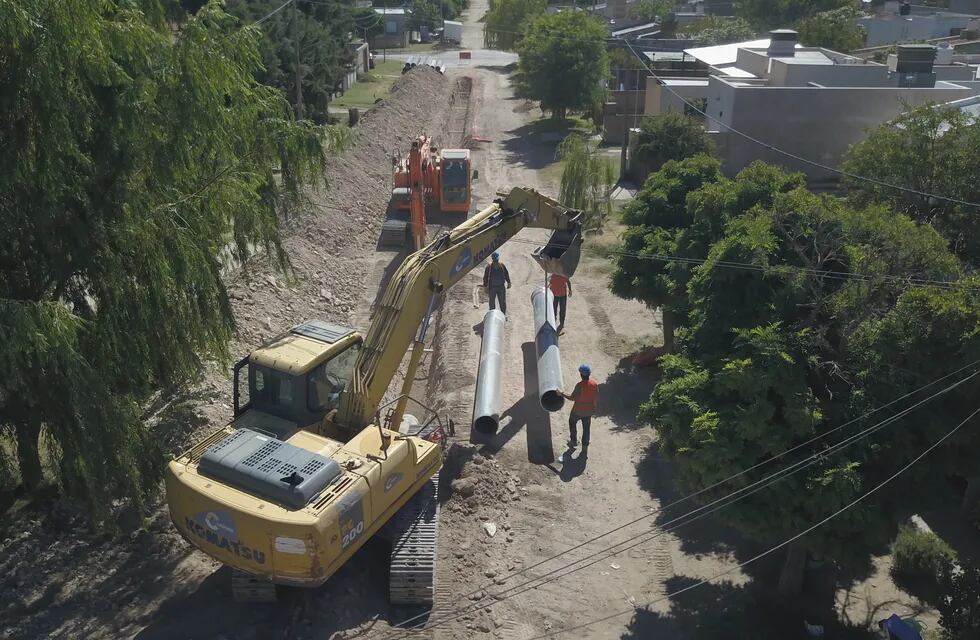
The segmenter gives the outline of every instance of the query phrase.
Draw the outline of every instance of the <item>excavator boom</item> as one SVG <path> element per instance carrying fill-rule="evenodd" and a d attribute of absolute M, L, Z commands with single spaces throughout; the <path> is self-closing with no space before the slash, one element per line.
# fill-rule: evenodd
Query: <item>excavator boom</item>
<path fill-rule="evenodd" d="M 554 200 L 531 189 L 519 187 L 450 231 L 443 233 L 424 248 L 408 256 L 392 278 L 374 315 L 347 391 L 342 399 L 338 417 L 340 423 L 355 429 L 371 422 L 406 352 L 415 340 L 416 330 L 423 337 L 432 310 L 445 290 L 454 285 L 498 248 L 526 227 L 550 229 L 554 231 L 550 243 L 531 254 L 546 271 L 571 276 L 578 264 L 581 241 L 580 212 L 567 209 Z M 407 376 L 405 385 L 410 385 L 412 376 Z"/>

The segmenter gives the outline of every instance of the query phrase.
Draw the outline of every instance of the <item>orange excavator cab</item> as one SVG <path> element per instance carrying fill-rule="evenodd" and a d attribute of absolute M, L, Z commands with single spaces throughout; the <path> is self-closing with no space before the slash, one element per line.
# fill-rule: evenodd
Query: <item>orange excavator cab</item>
<path fill-rule="evenodd" d="M 432 145 L 430 137 L 422 133 L 413 142 L 407 156 L 393 158 L 394 169 L 392 195 L 392 208 L 398 211 L 408 211 L 408 224 L 416 251 L 426 245 L 426 214 L 429 207 L 445 212 L 468 213 L 470 209 L 472 181 L 470 151 L 466 149 L 438 149 Z"/>

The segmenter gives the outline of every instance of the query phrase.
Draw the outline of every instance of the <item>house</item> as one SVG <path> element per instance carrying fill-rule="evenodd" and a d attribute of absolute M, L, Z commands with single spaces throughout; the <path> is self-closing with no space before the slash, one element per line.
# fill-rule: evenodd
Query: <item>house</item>
<path fill-rule="evenodd" d="M 372 37 L 370 42 L 371 48 L 375 50 L 383 48 L 397 48 L 408 47 L 410 34 L 407 23 L 408 14 L 406 8 L 397 8 L 375 7 L 375 11 L 379 16 L 384 29 L 382 33 Z"/>
<path fill-rule="evenodd" d="M 705 112 L 704 124 L 714 139 L 725 173 L 731 176 L 758 159 L 806 173 L 812 187 L 832 187 L 838 180 L 836 168 L 850 145 L 863 140 L 868 130 L 894 118 L 906 109 L 929 102 L 944 103 L 980 95 L 980 80 L 976 79 L 977 68 L 961 63 L 935 64 L 936 48 L 931 45 L 901 45 L 891 67 L 817 47 L 800 47 L 795 30 L 775 30 L 769 40 L 690 49 L 684 52 L 699 62 L 699 68 L 688 77 L 668 77 L 647 81 L 644 109 L 646 116 L 667 111 Z M 805 160 L 816 162 L 829 168 L 816 167 Z M 793 158 L 771 146 L 803 159 Z"/>
<path fill-rule="evenodd" d="M 866 30 L 866 46 L 871 47 L 895 43 L 944 38 L 956 35 L 967 27 L 974 16 L 967 13 L 931 9 L 927 14 L 914 11 L 914 7 L 908 3 L 886 2 L 882 10 L 874 15 L 861 17 L 856 20 Z"/>

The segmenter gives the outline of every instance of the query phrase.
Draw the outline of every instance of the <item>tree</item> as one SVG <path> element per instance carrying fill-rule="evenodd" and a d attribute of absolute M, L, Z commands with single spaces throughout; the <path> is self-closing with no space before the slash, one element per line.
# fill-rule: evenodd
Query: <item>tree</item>
<path fill-rule="evenodd" d="M 682 35 L 697 39 L 702 45 L 709 46 L 748 41 L 756 37 L 756 31 L 746 20 L 737 17 L 728 19 L 716 16 L 709 16 L 698 20 L 684 27 Z"/>
<path fill-rule="evenodd" d="M 948 574 L 944 581 L 944 594 L 937 606 L 940 614 L 940 624 L 945 632 L 943 637 L 947 640 L 969 640 L 976 637 L 976 632 L 980 625 L 980 569 L 966 565 L 959 571 Z"/>
<path fill-rule="evenodd" d="M 558 147 L 558 158 L 564 162 L 560 188 L 559 199 L 563 204 L 582 211 L 585 215 L 585 228 L 590 229 L 602 229 L 605 221 L 612 212 L 610 194 L 616 182 L 616 175 L 612 162 L 599 151 L 596 143 L 581 135 L 573 133 L 565 137 Z"/>
<path fill-rule="evenodd" d="M 951 289 L 911 286 L 908 277 L 956 281 L 961 269 L 935 231 L 881 207 L 856 210 L 840 199 L 807 193 L 800 176 L 757 162 L 730 181 L 696 169 L 711 169 L 703 155 L 679 163 L 670 162 L 648 180 L 636 202 L 624 211 L 626 256 L 618 258 L 613 291 L 671 308 L 678 322 L 675 352 L 660 359 L 663 376 L 640 415 L 657 427 L 663 449 L 675 458 L 680 484 L 689 491 L 707 487 L 913 390 L 980 357 L 980 291 L 968 283 Z M 817 459 L 813 465 L 719 513 L 721 519 L 763 543 L 786 539 L 851 501 L 909 460 L 959 419 L 980 389 L 975 379 L 944 397 L 944 405 L 889 432 L 889 437 L 863 441 L 846 450 Z M 846 562 L 865 558 L 867 549 L 853 541 L 886 542 L 894 531 L 893 511 L 929 499 L 941 470 L 966 469 L 962 451 L 975 451 L 977 436 L 963 433 L 930 468 L 919 467 L 872 503 L 849 510 L 790 549 L 779 585 L 788 592 L 799 588 L 806 552 L 832 554 Z M 708 501 L 763 477 L 770 469 L 748 474 L 703 498 Z M 825 451 L 827 442 L 805 445 L 796 458 Z"/>
<path fill-rule="evenodd" d="M 740 0 L 736 5 L 737 14 L 758 28 L 770 28 L 785 27 L 795 24 L 798 20 L 820 12 L 836 9 L 853 4 L 851 0 Z"/>
<path fill-rule="evenodd" d="M 675 3 L 671 0 L 636 0 L 629 9 L 628 15 L 631 19 L 647 22 L 653 22 L 664 19 L 673 9 Z"/>
<path fill-rule="evenodd" d="M 409 29 L 419 31 L 423 27 L 431 29 L 442 24 L 442 12 L 443 8 L 440 0 L 412 0 L 410 16 L 408 16 L 407 23 Z"/>
<path fill-rule="evenodd" d="M 865 140 L 851 147 L 842 166 L 850 173 L 871 178 L 890 185 L 898 185 L 920 193 L 936 194 L 972 203 L 980 203 L 980 171 L 976 162 L 980 149 L 980 128 L 969 115 L 958 109 L 927 105 L 906 113 L 874 130 Z M 851 198 L 860 205 L 871 202 L 885 202 L 916 220 L 933 225 L 948 242 L 953 252 L 970 265 L 980 265 L 980 212 L 976 207 L 943 200 L 862 180 L 845 177 L 844 184 Z"/>
<path fill-rule="evenodd" d="M 370 21 L 364 18 L 355 21 L 352 7 L 337 0 L 325 0 L 315 3 L 298 2 L 296 13 L 290 8 L 275 13 L 261 24 L 263 36 L 260 45 L 263 63 L 257 74 L 258 80 L 264 84 L 280 88 L 294 107 L 296 102 L 296 37 L 299 32 L 300 76 L 304 105 L 304 116 L 322 124 L 330 121 L 328 108 L 332 95 L 340 90 L 342 78 L 349 71 L 352 55 L 346 45 L 349 34 L 364 35 L 364 31 L 383 28 L 377 15 Z M 283 3 L 276 0 L 226 0 L 226 10 L 247 23 L 268 15 Z M 298 30 L 294 22 L 294 17 L 298 22 Z"/>
<path fill-rule="evenodd" d="M 508 50 L 514 50 L 521 40 L 521 36 L 529 21 L 545 13 L 547 6 L 547 0 L 495 0 L 490 10 L 485 17 L 484 34 L 485 46 L 489 48 Z"/>
<path fill-rule="evenodd" d="M 341 140 L 335 130 L 295 123 L 280 90 L 258 83 L 260 31 L 244 27 L 212 2 L 173 32 L 163 19 L 152 20 L 139 7 L 156 3 L 27 0 L 0 8 L 0 139 L 5 140 L 0 169 L 7 178 L 0 183 L 0 326 L 0 362 L 6 372 L 0 384 L 0 428 L 16 437 L 21 482 L 30 490 L 42 480 L 39 435 L 46 444 L 47 470 L 67 492 L 88 501 L 96 524 L 104 524 L 110 499 L 124 496 L 139 506 L 158 478 L 163 458 L 141 416 L 141 404 L 154 389 L 180 383 L 197 372 L 204 358 L 223 358 L 235 323 L 220 273 L 229 259 L 247 260 L 255 248 L 264 248 L 281 267 L 288 263 L 279 241 L 279 216 L 296 207 L 304 181 L 322 176 L 325 151 Z"/>
<path fill-rule="evenodd" d="M 634 160 L 641 163 L 649 170 L 658 170 L 666 161 L 679 160 L 700 154 L 712 154 L 713 146 L 702 124 L 687 116 L 671 111 L 645 118 L 642 122 L 636 141 Z"/>
<path fill-rule="evenodd" d="M 524 39 L 518 44 L 519 67 L 531 96 L 541 102 L 542 109 L 550 110 L 554 118 L 565 119 L 569 110 L 589 110 L 602 96 L 601 82 L 605 79 L 608 68 L 608 56 L 606 50 L 606 32 L 601 21 L 578 11 L 540 15 L 529 22 Z"/>
<path fill-rule="evenodd" d="M 857 18 L 861 17 L 861 13 L 855 6 L 846 6 L 834 10 L 818 13 L 810 17 L 802 19 L 797 26 L 801 43 L 808 46 L 821 47 L 841 52 L 848 52 L 864 46 L 866 34 L 864 27 L 857 23 Z"/>

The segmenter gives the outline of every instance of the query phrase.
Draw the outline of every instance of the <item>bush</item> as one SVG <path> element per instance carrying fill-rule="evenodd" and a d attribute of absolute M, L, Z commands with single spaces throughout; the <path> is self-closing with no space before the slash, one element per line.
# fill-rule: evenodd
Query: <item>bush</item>
<path fill-rule="evenodd" d="M 956 553 L 952 548 L 936 535 L 911 526 L 901 528 L 891 547 L 893 558 L 893 572 L 901 576 L 926 578 L 936 581 L 949 572 L 956 558 Z"/>

